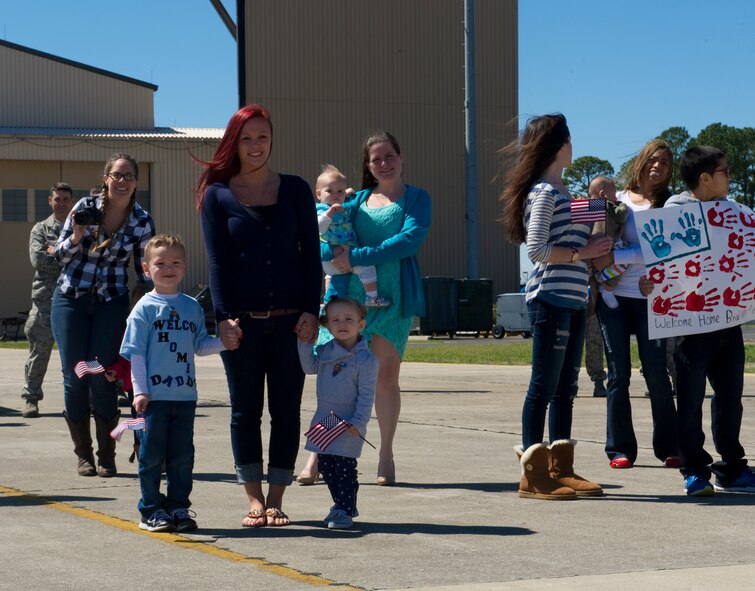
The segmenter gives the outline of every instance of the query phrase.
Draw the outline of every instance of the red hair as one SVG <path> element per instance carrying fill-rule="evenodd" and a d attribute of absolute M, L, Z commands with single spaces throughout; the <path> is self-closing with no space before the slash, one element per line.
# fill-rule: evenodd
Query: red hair
<path fill-rule="evenodd" d="M 208 161 L 197 160 L 205 169 L 200 177 L 194 192 L 197 200 L 197 209 L 201 208 L 206 190 L 209 186 L 217 182 L 226 183 L 240 171 L 240 163 L 238 155 L 238 143 L 242 128 L 250 119 L 258 117 L 267 121 L 272 132 L 272 123 L 270 114 L 266 108 L 258 104 L 250 104 L 239 109 L 230 119 L 223 136 L 217 148 L 212 160 Z"/>

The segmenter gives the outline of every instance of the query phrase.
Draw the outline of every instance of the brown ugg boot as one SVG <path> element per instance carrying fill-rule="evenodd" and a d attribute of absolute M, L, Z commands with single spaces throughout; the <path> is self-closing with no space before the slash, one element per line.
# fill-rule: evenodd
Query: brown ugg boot
<path fill-rule="evenodd" d="M 116 441 L 110 436 L 110 432 L 118 425 L 120 414 L 119 410 L 114 417 L 109 421 L 104 421 L 99 415 L 94 414 L 98 447 L 97 456 L 98 456 L 97 467 L 97 472 L 100 477 L 107 478 L 115 476 L 117 473 L 115 462 L 115 453 Z"/>
<path fill-rule="evenodd" d="M 531 498 L 547 500 L 571 500 L 577 498 L 574 490 L 552 479 L 549 472 L 549 451 L 546 445 L 541 443 L 532 445 L 522 453 L 520 460 L 522 475 L 517 496 L 525 498 Z"/>
<path fill-rule="evenodd" d="M 77 423 L 72 422 L 64 411 L 64 417 L 68 426 L 72 440 L 74 444 L 74 452 L 78 459 L 78 464 L 77 471 L 80 476 L 95 476 L 97 472 L 95 468 L 90 429 L 90 418 L 88 414 Z"/>
<path fill-rule="evenodd" d="M 574 490 L 577 496 L 601 496 L 603 492 L 602 488 L 597 484 L 589 481 L 575 474 L 573 469 L 574 455 L 574 448 L 577 442 L 573 440 L 557 440 L 552 443 L 549 448 L 550 472 L 552 478 L 557 482 Z"/>

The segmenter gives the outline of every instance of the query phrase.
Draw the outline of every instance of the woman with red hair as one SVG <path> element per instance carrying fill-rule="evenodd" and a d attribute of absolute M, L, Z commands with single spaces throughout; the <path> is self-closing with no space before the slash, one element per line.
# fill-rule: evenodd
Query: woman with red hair
<path fill-rule="evenodd" d="M 243 484 L 249 501 L 249 510 L 241 525 L 245 527 L 289 525 L 289 519 L 282 510 L 282 496 L 292 481 L 300 434 L 300 405 L 304 381 L 297 350 L 297 340 L 314 341 L 318 332 L 318 315 L 322 280 L 319 240 L 314 198 L 307 183 L 300 177 L 273 172 L 268 163 L 272 145 L 272 125 L 269 112 L 260 105 L 247 105 L 233 115 L 211 161 L 202 163 L 205 168 L 196 189 L 208 257 L 210 287 L 220 337 L 227 346 L 234 333 L 243 339 L 238 349 L 222 353 L 231 399 L 231 440 L 238 481 Z M 262 489 L 263 463 L 261 428 L 265 383 L 268 387 L 268 409 L 271 419 L 267 473 L 268 491 L 266 496 Z"/>

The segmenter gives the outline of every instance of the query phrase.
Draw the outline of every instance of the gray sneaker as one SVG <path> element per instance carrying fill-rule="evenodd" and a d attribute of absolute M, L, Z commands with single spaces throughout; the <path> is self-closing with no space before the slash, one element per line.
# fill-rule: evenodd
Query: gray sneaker
<path fill-rule="evenodd" d="M 328 529 L 350 529 L 353 525 L 353 521 L 352 517 L 348 516 L 344 510 L 336 509 L 331 511 L 327 525 Z"/>
<path fill-rule="evenodd" d="M 39 413 L 38 402 L 34 400 L 27 400 L 21 414 L 23 418 L 39 418 Z"/>
<path fill-rule="evenodd" d="M 174 525 L 172 519 L 164 509 L 158 509 L 147 519 L 142 518 L 138 528 L 151 532 L 159 532 L 174 531 Z"/>

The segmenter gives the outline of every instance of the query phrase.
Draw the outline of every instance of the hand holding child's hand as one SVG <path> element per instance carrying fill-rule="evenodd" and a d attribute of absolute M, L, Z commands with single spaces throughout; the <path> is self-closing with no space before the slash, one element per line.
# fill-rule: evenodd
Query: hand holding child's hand
<path fill-rule="evenodd" d="M 303 312 L 300 317 L 294 329 L 294 331 L 297 335 L 299 339 L 305 342 L 314 343 L 319 333 L 319 326 L 317 317 L 310 313 Z"/>
<path fill-rule="evenodd" d="M 243 333 L 239 325 L 239 319 L 229 319 L 221 321 L 218 325 L 218 335 L 227 350 L 234 350 L 238 348 L 240 341 L 243 337 Z"/>
<path fill-rule="evenodd" d="M 139 394 L 134 396 L 133 406 L 136 412 L 139 414 L 143 413 L 146 409 L 148 405 L 149 400 L 149 396 L 146 394 Z"/>

